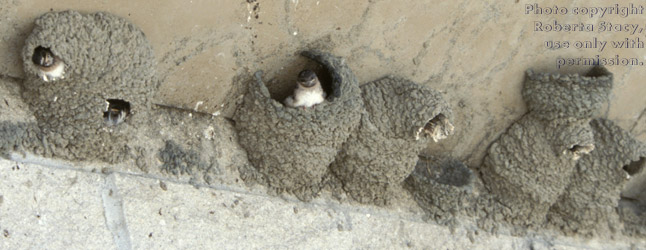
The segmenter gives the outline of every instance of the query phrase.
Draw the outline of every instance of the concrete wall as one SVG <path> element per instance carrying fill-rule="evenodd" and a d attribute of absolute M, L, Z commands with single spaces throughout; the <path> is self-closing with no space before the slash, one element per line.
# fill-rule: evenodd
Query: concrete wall
<path fill-rule="evenodd" d="M 502 234 L 494 235 L 475 229 L 475 225 L 466 222 L 453 228 L 425 222 L 417 212 L 403 208 L 397 211 L 371 207 L 332 203 L 320 200 L 309 203 L 267 196 L 257 190 L 249 192 L 241 188 L 196 187 L 186 182 L 123 172 L 105 173 L 81 170 L 104 167 L 100 165 L 77 166 L 33 158 L 21 163 L 0 159 L 0 191 L 11 190 L 0 195 L 0 249 L 210 249 L 214 248 L 241 249 L 506 249 L 640 249 L 646 246 L 646 240 L 608 239 L 603 240 L 534 235 L 519 237 Z"/>

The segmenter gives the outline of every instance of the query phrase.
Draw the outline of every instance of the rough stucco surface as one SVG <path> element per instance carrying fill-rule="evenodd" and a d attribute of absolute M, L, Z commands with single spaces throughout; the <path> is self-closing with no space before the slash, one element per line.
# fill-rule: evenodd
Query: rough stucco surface
<path fill-rule="evenodd" d="M 46 155 L 78 160 L 98 159 L 110 162 L 123 161 L 129 152 L 127 144 L 135 128 L 147 120 L 153 97 L 158 87 L 158 82 L 155 78 L 155 61 L 151 48 L 142 31 L 124 19 L 105 13 L 83 14 L 72 11 L 47 13 L 35 20 L 35 27 L 26 40 L 22 53 L 23 64 L 26 74 L 23 97 L 33 111 L 41 131 L 39 136 L 43 143 L 34 142 L 36 147 L 43 147 Z M 35 49 L 40 46 L 48 48 L 65 63 L 65 78 L 54 81 L 46 82 L 38 76 L 38 69 L 31 59 Z M 127 117 L 125 122 L 111 128 L 105 124 L 103 117 L 107 99 L 119 99 L 129 102 L 131 115 Z"/>
<path fill-rule="evenodd" d="M 642 142 L 641 155 L 638 161 L 633 162 L 629 165 L 623 167 L 630 174 L 630 178 L 621 192 L 621 197 L 619 211 L 620 216 L 624 225 L 624 231 L 626 234 L 630 234 L 638 236 L 646 236 L 646 192 L 643 191 L 646 190 L 646 143 Z"/>
<path fill-rule="evenodd" d="M 600 118 L 592 120 L 591 125 L 594 136 L 595 149 L 589 155 L 583 156 L 577 165 L 569 185 L 557 202 L 550 210 L 548 217 L 550 224 L 569 234 L 577 233 L 583 235 L 595 234 L 600 235 L 609 235 L 622 231 L 622 225 L 617 212 L 620 195 L 628 176 L 624 168 L 632 162 L 637 161 L 642 157 L 646 157 L 642 143 L 638 141 L 630 134 L 609 120 Z"/>
<path fill-rule="evenodd" d="M 193 175 L 198 171 L 207 171 L 211 166 L 201 161 L 200 156 L 196 151 L 184 148 L 172 140 L 165 141 L 165 147 L 159 151 L 158 157 L 163 164 L 160 167 L 162 171 L 176 175 L 185 174 Z"/>
<path fill-rule="evenodd" d="M 606 68 L 598 67 L 594 67 L 585 75 L 574 74 L 564 75 L 545 73 L 536 73 L 530 69 L 527 73 L 527 78 L 523 86 L 522 93 L 523 99 L 534 116 L 547 120 L 562 118 L 575 119 L 588 119 L 599 114 L 603 106 L 607 102 L 613 86 L 613 76 Z"/>
<path fill-rule="evenodd" d="M 569 180 L 575 170 L 576 161 L 569 155 L 562 153 L 568 148 L 564 146 L 571 141 L 576 141 L 582 144 L 593 144 L 592 133 L 586 121 L 574 123 L 566 123 L 562 125 L 556 125 L 541 121 L 530 114 L 514 124 L 495 142 L 491 145 L 481 170 L 483 181 L 488 190 L 496 196 L 497 200 L 512 210 L 512 214 L 504 218 L 513 224 L 528 226 L 537 226 L 543 223 L 548 210 L 566 188 Z"/>
<path fill-rule="evenodd" d="M 2 142 L 0 142 L 0 156 L 7 157 L 8 152 L 17 151 L 22 151 L 28 148 L 33 149 L 33 143 L 37 143 L 38 139 L 39 130 L 40 131 L 34 123 L 11 122 L 7 121 L 0 121 L 0 138 L 2 138 Z M 39 153 L 43 153 L 45 152 L 39 151 L 35 151 Z"/>
<path fill-rule="evenodd" d="M 0 156 L 7 157 L 6 154 L 12 151 L 21 151 L 30 146 L 30 142 L 37 141 L 39 131 L 34 117 L 31 113 L 27 104 L 21 99 L 21 89 L 19 83 L 9 79 L 0 78 L 0 93 L 4 102 L 0 102 L 0 139 Z"/>
<path fill-rule="evenodd" d="M 405 183 L 408 189 L 412 192 L 417 203 L 435 220 L 439 222 L 449 222 L 458 216 L 462 216 L 466 215 L 466 208 L 474 206 L 475 197 L 473 181 L 474 177 L 473 172 L 460 161 L 444 156 L 420 156 L 414 170 L 407 179 Z"/>
<path fill-rule="evenodd" d="M 643 200 L 638 202 L 625 201 L 621 201 L 622 205 L 618 210 L 623 223 L 624 229 L 624 233 L 638 237 L 642 237 L 646 236 L 646 205 Z"/>
<path fill-rule="evenodd" d="M 452 114 L 450 108 L 439 92 L 404 79 L 393 77 L 387 77 L 361 86 L 361 94 L 366 111 L 361 117 L 361 122 L 357 130 L 353 132 L 343 146 L 331 168 L 334 175 L 342 181 L 344 190 L 357 200 L 364 203 L 387 204 L 389 192 L 390 185 L 400 185 L 403 181 L 412 171 L 418 158 L 418 154 L 425 148 L 429 138 L 422 130 L 428 122 L 441 114 L 448 120 Z"/>
<path fill-rule="evenodd" d="M 609 120 L 601 118 L 590 121 L 585 118 L 596 114 L 605 100 L 612 86 L 612 75 L 602 68 L 596 68 L 583 81 L 579 75 L 562 76 L 529 72 L 523 93 L 529 101 L 530 113 L 515 123 L 492 145 L 480 171 L 485 189 L 479 190 L 479 185 L 472 186 L 463 181 L 462 185 L 442 183 L 455 178 L 444 170 L 451 167 L 463 177 L 469 177 L 468 173 L 459 171 L 463 165 L 459 161 L 445 157 L 421 157 L 413 174 L 405 182 L 417 202 L 433 220 L 452 226 L 459 217 L 477 218 L 479 228 L 489 231 L 507 230 L 514 235 L 547 228 L 564 233 L 590 237 L 643 234 L 643 220 L 638 218 L 643 214 L 643 198 L 635 193 L 643 192 L 639 186 L 626 191 L 627 172 L 637 176 L 633 178 L 635 183 L 643 182 L 638 176 L 644 164 L 644 144 Z M 585 150 L 576 155 L 577 148 L 572 145 L 592 145 L 596 147 L 588 156 Z M 542 99 L 554 95 L 552 104 Z M 514 225 L 503 230 L 503 221 Z M 568 96 L 560 92 L 575 92 Z M 624 197 L 623 204 L 619 204 L 620 197 Z M 574 156 L 583 157 L 577 161 Z"/>
<path fill-rule="evenodd" d="M 257 80 L 250 83 L 249 91 L 234 118 L 241 146 L 246 149 L 250 161 L 271 188 L 296 194 L 299 198 L 308 200 L 319 191 L 322 179 L 328 171 L 328 167 L 343 144 L 358 124 L 363 107 L 357 82 L 355 77 L 342 58 L 319 52 L 304 52 L 303 55 L 316 61 L 325 67 L 331 78 L 332 93 L 329 93 L 326 101 L 307 109 L 287 107 L 272 98 L 262 79 L 261 72 L 256 74 Z"/>

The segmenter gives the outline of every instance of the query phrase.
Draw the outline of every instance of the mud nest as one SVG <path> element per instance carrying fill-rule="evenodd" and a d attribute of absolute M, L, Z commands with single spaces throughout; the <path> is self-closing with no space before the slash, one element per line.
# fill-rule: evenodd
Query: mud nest
<path fill-rule="evenodd" d="M 343 146 L 331 168 L 334 175 L 342 181 L 344 190 L 359 202 L 379 204 L 387 204 L 390 188 L 394 185 L 401 185 L 404 180 L 413 170 L 418 159 L 418 154 L 426 147 L 430 140 L 440 140 L 453 132 L 453 127 L 449 120 L 452 115 L 450 108 L 439 92 L 405 79 L 393 77 L 387 77 L 361 86 L 362 96 L 366 111 L 361 117 L 361 123 L 357 129 Z"/>
<path fill-rule="evenodd" d="M 321 64 L 330 75 L 332 90 L 324 102 L 307 109 L 287 107 L 272 98 L 261 77 L 262 72 L 257 72 L 255 76 L 256 80 L 252 82 L 242 104 L 235 113 L 234 118 L 239 137 L 239 142 L 247 152 L 250 161 L 267 185 L 277 190 L 292 193 L 304 200 L 310 199 L 320 190 L 321 182 L 335 156 L 352 131 L 358 126 L 363 107 L 358 84 L 356 78 L 343 59 L 326 53 L 313 51 L 301 53 L 302 55 Z"/>
<path fill-rule="evenodd" d="M 528 69 L 525 82 L 523 86 L 522 93 L 523 98 L 533 115 L 539 118 L 548 120 L 560 118 L 565 118 L 588 119 L 597 114 L 601 109 L 603 104 L 607 102 L 613 85 L 613 76 L 605 67 L 593 67 L 586 75 L 572 74 L 566 75 L 543 73 L 536 73 Z"/>
<path fill-rule="evenodd" d="M 444 220 L 448 220 L 459 215 L 465 207 L 471 207 L 475 196 L 473 193 L 473 173 L 468 167 L 458 160 L 445 156 L 441 157 L 435 156 L 420 156 L 414 170 L 405 182 L 407 189 L 412 193 L 415 200 L 424 210 L 436 220 L 440 222 Z"/>
<path fill-rule="evenodd" d="M 152 105 L 152 99 L 159 85 L 155 77 L 153 52 L 143 32 L 125 19 L 106 13 L 81 14 L 73 11 L 47 13 L 36 19 L 34 29 L 28 37 L 22 51 L 22 55 L 26 76 L 23 97 L 30 106 L 37 120 L 41 135 L 41 143 L 38 147 L 45 147 L 44 151 L 63 158 L 75 160 L 97 159 L 110 162 L 116 162 L 124 159 L 128 151 L 127 143 L 129 135 L 137 124 L 146 120 L 147 114 Z M 56 63 L 62 63 L 64 73 L 58 72 L 60 77 L 44 77 L 43 72 L 49 70 L 46 58 Z"/>
<path fill-rule="evenodd" d="M 642 151 L 642 144 L 626 131 L 609 120 L 600 118 L 593 120 L 590 124 L 593 130 L 595 146 L 595 150 L 588 155 L 582 157 L 578 163 L 569 185 L 558 201 L 550 210 L 548 217 L 550 223 L 568 234 L 596 235 L 605 235 L 620 232 L 622 227 L 617 211 L 621 192 L 624 185 L 628 179 L 628 174 L 624 168 L 646 156 L 646 152 Z"/>
<path fill-rule="evenodd" d="M 555 75 L 536 73 L 529 70 L 521 92 L 530 112 L 515 123 L 492 144 L 488 150 L 481 169 L 482 177 L 486 186 L 500 203 L 511 210 L 511 214 L 504 217 L 513 224 L 523 226 L 542 226 L 545 222 L 546 215 L 551 207 L 565 191 L 576 171 L 577 160 L 594 150 L 594 137 L 589 122 L 593 115 L 599 113 L 604 102 L 608 100 L 608 96 L 612 87 L 612 75 L 604 68 L 592 68 L 588 76 L 572 75 Z"/>

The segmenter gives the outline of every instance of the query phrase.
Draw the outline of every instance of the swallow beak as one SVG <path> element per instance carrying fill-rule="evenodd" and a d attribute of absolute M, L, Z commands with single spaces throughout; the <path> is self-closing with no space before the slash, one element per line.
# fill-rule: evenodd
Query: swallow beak
<path fill-rule="evenodd" d="M 316 75 L 313 71 L 309 70 L 304 70 L 299 73 L 297 81 L 300 86 L 306 87 L 310 87 L 315 86 L 318 81 Z"/>
<path fill-rule="evenodd" d="M 311 79 L 311 80 L 303 82 L 299 82 L 300 85 L 304 87 L 309 87 L 307 88 L 315 86 L 317 82 L 316 79 Z"/>

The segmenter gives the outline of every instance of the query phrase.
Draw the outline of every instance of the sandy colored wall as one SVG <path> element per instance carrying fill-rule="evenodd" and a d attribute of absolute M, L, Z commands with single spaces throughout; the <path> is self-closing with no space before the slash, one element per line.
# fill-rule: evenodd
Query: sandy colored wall
<path fill-rule="evenodd" d="M 306 60 L 296 54 L 305 48 L 321 48 L 346 58 L 361 84 L 389 74 L 403 76 L 441 91 L 453 107 L 456 134 L 438 145 L 430 145 L 428 149 L 448 152 L 472 166 L 479 165 L 488 145 L 513 122 L 526 112 L 520 93 L 525 70 L 532 68 L 538 71 L 573 73 L 583 73 L 589 66 L 570 66 L 556 67 L 557 58 L 602 57 L 634 57 L 646 61 L 646 53 L 643 48 L 613 49 L 609 41 L 639 38 L 646 42 L 645 33 L 598 32 L 599 22 L 643 25 L 643 15 L 622 16 L 544 15 L 524 14 L 529 1 L 417 1 L 407 2 L 387 0 L 377 1 L 304 1 L 294 0 L 278 1 L 244 0 L 234 1 L 56 1 L 2 1 L 0 5 L 0 75 L 4 77 L 23 78 L 22 64 L 19 54 L 26 36 L 31 32 L 34 18 L 45 12 L 72 9 L 84 12 L 107 11 L 126 18 L 142 29 L 153 46 L 157 62 L 157 69 L 163 84 L 156 99 L 158 103 L 231 116 L 242 82 L 250 80 L 254 71 L 265 70 L 270 90 L 279 96 L 291 88 L 291 82 Z M 616 79 L 610 102 L 602 115 L 611 119 L 638 136 L 641 141 L 646 140 L 646 89 L 642 81 L 646 76 L 643 66 L 608 66 Z M 595 32 L 536 32 L 536 21 L 552 24 L 555 20 L 560 23 L 594 24 Z M 594 39 L 609 42 L 602 52 L 599 48 L 581 49 L 547 49 L 544 45 L 547 40 L 587 41 Z M 614 6 L 606 1 L 546 1 L 539 6 L 557 6 L 571 9 L 582 6 Z"/>

